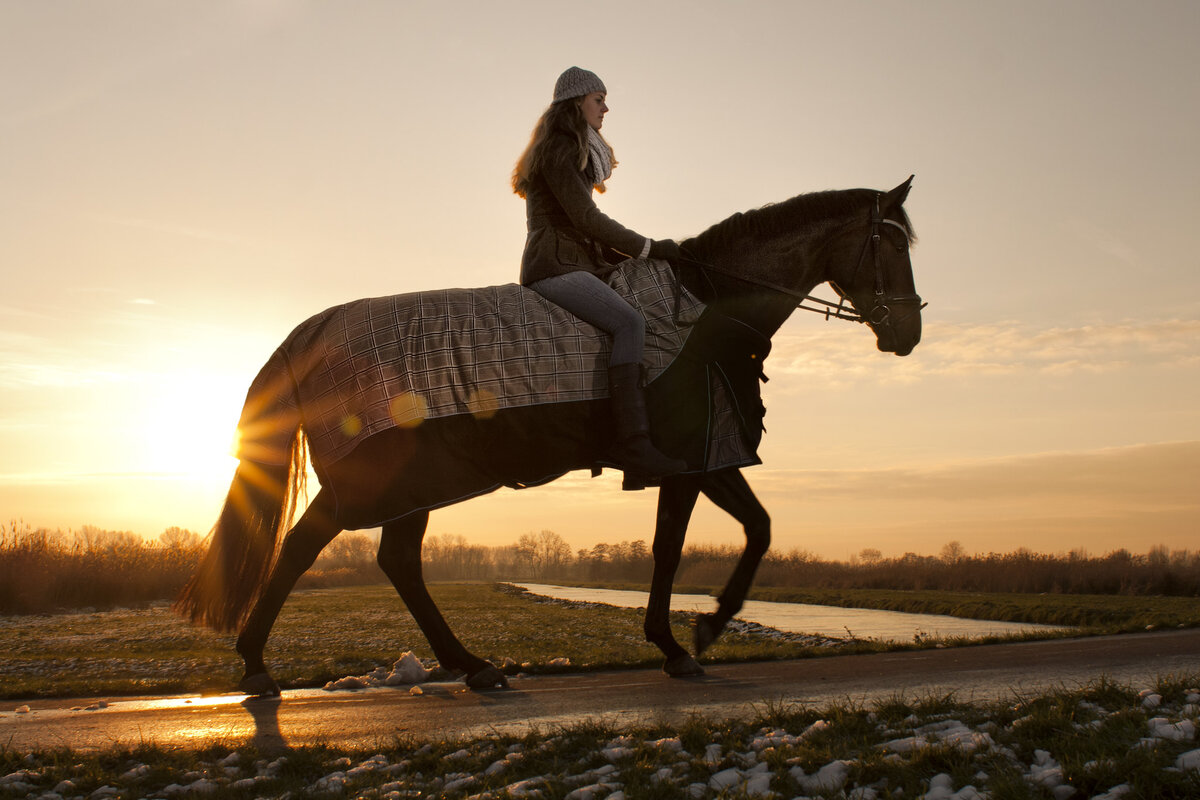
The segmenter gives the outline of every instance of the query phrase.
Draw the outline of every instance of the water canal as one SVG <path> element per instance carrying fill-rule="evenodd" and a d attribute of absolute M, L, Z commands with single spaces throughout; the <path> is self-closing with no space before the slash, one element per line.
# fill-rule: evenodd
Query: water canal
<path fill-rule="evenodd" d="M 747 601 L 738 617 L 747 621 L 794 633 L 817 634 L 837 638 L 875 639 L 885 641 L 912 641 L 915 636 L 958 637 L 974 638 L 1060 629 L 1056 626 L 961 618 L 949 616 L 778 602 Z M 645 608 L 648 598 L 647 592 L 522 583 L 517 585 L 534 594 L 564 600 L 598 603 L 630 608 Z M 707 595 L 673 594 L 671 604 L 673 611 L 706 612 L 716 609 L 716 599 Z"/>

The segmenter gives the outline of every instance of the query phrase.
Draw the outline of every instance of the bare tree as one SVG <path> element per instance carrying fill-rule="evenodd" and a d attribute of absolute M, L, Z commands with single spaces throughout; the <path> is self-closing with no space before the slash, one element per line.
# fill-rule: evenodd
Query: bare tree
<path fill-rule="evenodd" d="M 532 533 L 522 534 L 517 542 L 517 552 L 521 561 L 528 567 L 531 575 L 538 580 L 544 580 L 554 573 L 559 573 L 571 563 L 572 550 L 566 540 L 554 531 L 543 530 L 536 534 Z"/>
<path fill-rule="evenodd" d="M 203 542 L 203 537 L 197 533 L 177 526 L 173 526 L 166 529 L 159 535 L 158 540 L 162 547 L 178 549 L 190 549 L 198 546 Z"/>
<path fill-rule="evenodd" d="M 945 563 L 951 564 L 956 563 L 964 559 L 966 555 L 965 550 L 962 545 L 958 540 L 952 540 L 944 545 L 940 553 L 940 560 Z"/>

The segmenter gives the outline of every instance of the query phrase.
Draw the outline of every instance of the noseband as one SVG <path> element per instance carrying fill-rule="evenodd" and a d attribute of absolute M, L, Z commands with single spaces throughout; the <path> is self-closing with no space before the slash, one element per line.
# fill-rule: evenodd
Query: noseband
<path fill-rule="evenodd" d="M 888 292 L 882 261 L 880 226 L 886 224 L 901 230 L 908 240 L 908 231 L 900 223 L 882 217 L 879 210 L 879 195 L 876 194 L 874 211 L 870 220 L 871 230 L 860 251 L 860 255 L 851 279 L 852 285 L 862 268 L 869 246 L 873 254 L 874 274 L 874 292 L 872 306 L 865 314 L 855 308 L 849 294 L 833 281 L 828 281 L 839 297 L 837 304 L 811 295 L 805 295 L 796 308 L 822 314 L 826 319 L 833 318 L 874 325 L 892 324 L 892 307 L 908 309 L 894 321 L 901 321 L 928 306 L 917 294 L 892 294 Z M 824 307 L 811 307 L 803 304 L 812 301 Z"/>

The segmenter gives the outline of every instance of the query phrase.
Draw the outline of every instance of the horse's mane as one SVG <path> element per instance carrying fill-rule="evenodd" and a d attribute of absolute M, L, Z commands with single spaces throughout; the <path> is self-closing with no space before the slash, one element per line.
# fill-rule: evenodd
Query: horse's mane
<path fill-rule="evenodd" d="M 842 220 L 867 208 L 878 192 L 867 189 L 850 189 L 802 194 L 785 201 L 769 204 L 760 208 L 734 214 L 684 243 L 688 248 L 701 253 L 723 252 L 735 247 L 744 247 L 747 239 L 766 240 L 785 234 L 795 235 L 822 227 L 830 220 Z M 915 235 L 908 217 L 902 207 L 897 210 L 910 241 L 915 241 Z"/>

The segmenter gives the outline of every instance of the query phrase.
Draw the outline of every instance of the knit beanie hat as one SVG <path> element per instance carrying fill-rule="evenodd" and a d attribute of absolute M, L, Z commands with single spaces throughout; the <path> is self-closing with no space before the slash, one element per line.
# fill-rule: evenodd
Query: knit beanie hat
<path fill-rule="evenodd" d="M 593 72 L 572 66 L 561 74 L 556 82 L 553 99 L 553 103 L 598 92 L 607 93 L 607 90 L 600 78 Z"/>

